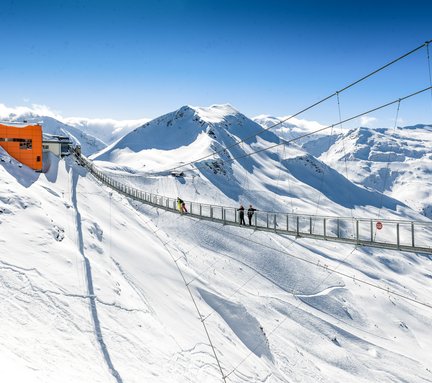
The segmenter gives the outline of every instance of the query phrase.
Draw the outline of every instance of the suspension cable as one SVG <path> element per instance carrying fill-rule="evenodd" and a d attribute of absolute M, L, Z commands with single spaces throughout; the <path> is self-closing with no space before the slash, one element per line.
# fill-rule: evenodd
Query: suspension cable
<path fill-rule="evenodd" d="M 334 126 L 348 122 L 365 115 L 382 109 L 399 102 L 415 96 L 425 92 L 432 89 L 432 85 L 428 87 L 410 94 L 369 110 L 348 118 L 344 120 L 334 124 L 323 127 L 308 133 L 303 134 L 297 137 L 287 140 L 283 140 L 282 142 L 275 144 L 269 146 L 246 154 L 226 160 L 228 162 L 232 162 L 236 160 L 245 158 L 271 149 L 279 146 L 288 144 L 299 140 L 303 138 L 311 136 L 323 131 L 334 128 Z M 197 169 L 201 169 L 205 167 L 203 166 L 192 165 L 192 163 L 188 163 L 183 166 L 190 165 Z M 187 171 L 192 171 L 195 169 L 184 170 Z"/>
<path fill-rule="evenodd" d="M 182 164 L 170 169 L 165 171 L 173 171 L 180 168 L 184 167 L 188 165 L 193 165 L 193 163 L 198 162 L 229 149 L 263 133 L 270 130 L 307 111 L 332 98 L 338 94 L 343 92 L 374 75 L 388 67 L 403 59 L 407 57 L 426 46 L 427 47 L 432 40 L 430 40 L 397 58 L 373 71 L 339 90 L 329 95 L 307 107 L 284 119 L 266 128 L 264 128 L 257 132 L 235 143 L 213 153 L 202 157 L 198 159 L 185 164 Z"/>
<path fill-rule="evenodd" d="M 429 44 L 432 40 L 426 42 L 427 58 L 428 63 L 429 81 L 432 88 L 432 77 L 431 63 L 429 51 Z M 432 98 L 432 89 L 431 90 L 431 100 Z"/>
<path fill-rule="evenodd" d="M 186 280 L 185 276 L 178 263 L 178 259 L 175 258 L 168 246 L 170 241 L 164 243 L 163 239 L 156 233 L 159 229 L 155 230 L 150 226 L 151 219 L 147 221 L 141 220 L 163 245 L 175 264 L 178 271 L 189 294 L 199 318 L 199 319 L 202 324 L 214 356 L 222 378 L 223 382 L 226 383 L 226 377 L 223 371 L 222 367 L 221 362 L 216 352 L 216 348 L 212 341 L 209 331 L 206 324 L 203 319 L 204 317 L 201 312 L 191 290 L 191 288 L 189 284 Z"/>

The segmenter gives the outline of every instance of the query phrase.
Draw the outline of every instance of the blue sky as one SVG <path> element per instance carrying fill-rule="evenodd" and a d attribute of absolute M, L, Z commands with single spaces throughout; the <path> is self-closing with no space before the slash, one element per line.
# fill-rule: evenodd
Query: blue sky
<path fill-rule="evenodd" d="M 432 6 L 429 1 L 277 1 L 273 0 L 257 1 L 156 0 L 146 1 L 53 0 L 23 1 L 3 0 L 0 7 L 1 19 L 0 27 L 2 58 L 0 65 L 1 95 L 0 102 L 10 106 L 44 104 L 66 116 L 103 117 L 122 119 L 154 117 L 174 110 L 185 104 L 205 106 L 217 103 L 229 103 L 250 117 L 261 113 L 279 116 L 292 114 L 432 38 Z M 426 49 L 422 50 L 363 84 L 341 95 L 342 117 L 347 117 L 430 85 Z M 401 105 L 400 116 L 405 123 L 432 123 L 432 94 L 428 93 Z M 335 100 L 301 117 L 328 123 L 337 122 L 338 112 Z M 390 124 L 395 112 L 395 108 L 375 116 L 384 124 Z"/>

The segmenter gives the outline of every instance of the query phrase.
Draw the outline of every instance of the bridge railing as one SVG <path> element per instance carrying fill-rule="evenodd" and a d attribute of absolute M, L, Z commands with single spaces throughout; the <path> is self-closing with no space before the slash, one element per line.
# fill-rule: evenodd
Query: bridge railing
<path fill-rule="evenodd" d="M 251 219 L 251 226 L 256 229 L 288 234 L 300 237 L 307 237 L 355 244 L 360 245 L 429 253 L 432 253 L 432 222 L 416 222 L 399 220 L 371 219 L 348 217 L 340 217 L 256 211 Z M 124 184 L 109 176 L 96 167 L 91 161 L 81 155 L 77 155 L 78 160 L 97 178 L 107 185 L 121 193 L 136 200 L 165 209 L 178 212 L 176 199 L 144 191 Z M 190 215 L 231 225 L 239 225 L 239 214 L 236 208 L 216 205 L 185 201 L 186 207 Z M 246 225 L 250 225 L 245 211 Z"/>

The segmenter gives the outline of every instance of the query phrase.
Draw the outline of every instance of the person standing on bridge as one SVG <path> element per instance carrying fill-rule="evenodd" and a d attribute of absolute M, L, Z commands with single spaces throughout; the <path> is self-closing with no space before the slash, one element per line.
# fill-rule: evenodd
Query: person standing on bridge
<path fill-rule="evenodd" d="M 240 205 L 240 206 L 241 207 L 236 210 L 239 211 L 239 215 L 240 225 L 247 225 L 245 224 L 244 215 L 244 210 L 245 210 L 243 206 L 244 205 Z"/>
<path fill-rule="evenodd" d="M 186 213 L 188 212 L 186 208 L 185 202 L 180 198 L 178 196 L 177 201 L 177 208 L 181 214 Z"/>
<path fill-rule="evenodd" d="M 182 205 L 184 202 L 183 200 L 178 197 L 177 200 L 177 208 L 180 213 L 182 213 Z"/>
<path fill-rule="evenodd" d="M 253 208 L 251 204 L 250 203 L 249 209 L 248 207 L 247 213 L 249 224 L 250 227 L 252 223 L 252 218 L 253 216 L 255 211 L 257 211 L 257 209 Z"/>
<path fill-rule="evenodd" d="M 182 200 L 181 207 L 182 213 L 188 213 L 185 202 L 183 201 Z"/>

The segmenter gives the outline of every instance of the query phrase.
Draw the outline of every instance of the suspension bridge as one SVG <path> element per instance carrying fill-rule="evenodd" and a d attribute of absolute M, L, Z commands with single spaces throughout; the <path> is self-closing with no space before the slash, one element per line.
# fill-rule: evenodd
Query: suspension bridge
<path fill-rule="evenodd" d="M 365 246 L 395 250 L 432 254 L 432 222 L 399 220 L 311 215 L 257 211 L 253 215 L 251 225 L 240 225 L 237 208 L 218 205 L 206 204 L 190 201 L 185 201 L 188 212 L 185 216 L 216 222 L 226 225 L 233 225 L 248 229 L 272 232 L 279 234 L 291 235 L 300 238 L 311 238 L 321 240 L 345 243 L 361 246 Z M 75 152 L 76 157 L 80 164 L 86 167 L 91 174 L 104 184 L 121 194 L 136 201 L 178 214 L 177 199 L 144 191 L 127 185 L 109 176 L 83 155 Z"/>

